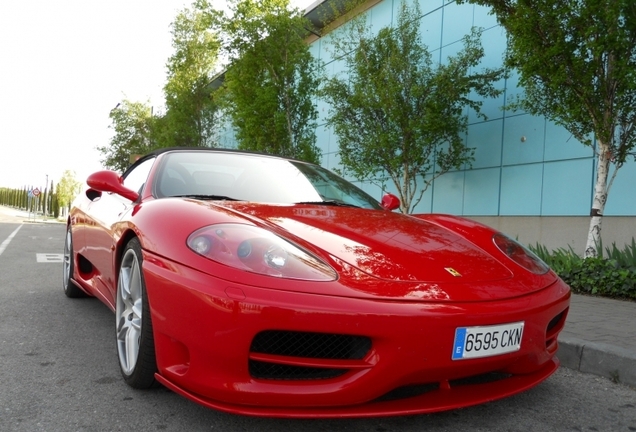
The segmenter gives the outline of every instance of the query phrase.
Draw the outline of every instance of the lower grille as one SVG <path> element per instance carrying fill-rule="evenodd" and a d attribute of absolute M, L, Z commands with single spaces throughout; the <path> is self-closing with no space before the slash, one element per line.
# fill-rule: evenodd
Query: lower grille
<path fill-rule="evenodd" d="M 249 371 L 251 376 L 258 379 L 277 380 L 319 380 L 335 378 L 348 372 L 348 369 L 333 369 L 286 365 L 252 360 L 249 360 Z"/>
<path fill-rule="evenodd" d="M 439 383 L 428 383 L 430 384 L 411 385 L 399 387 L 391 391 L 376 399 L 375 402 L 384 402 L 405 399 L 422 395 L 431 391 L 439 390 Z"/>
<path fill-rule="evenodd" d="M 277 355 L 309 358 L 346 360 L 363 358 L 371 348 L 371 341 L 369 337 L 346 335 L 304 332 L 282 331 L 265 331 L 256 335 L 250 347 L 250 352 Z"/>
<path fill-rule="evenodd" d="M 274 359 L 249 359 L 249 373 L 254 378 L 274 380 L 321 380 L 335 378 L 345 374 L 349 371 L 349 366 L 343 364 L 342 368 L 338 367 L 338 360 L 362 360 L 371 349 L 371 339 L 367 337 L 347 335 L 305 332 L 271 330 L 258 333 L 253 340 L 250 347 L 250 354 L 263 354 L 272 356 L 291 357 L 297 358 L 292 366 L 287 360 L 282 364 Z M 335 360 L 328 367 L 304 366 L 302 359 Z"/>
<path fill-rule="evenodd" d="M 549 335 L 556 329 L 559 324 L 563 323 L 561 322 L 566 314 L 566 311 L 563 311 L 555 316 L 548 324 L 546 331 L 547 334 Z"/>
<path fill-rule="evenodd" d="M 496 372 L 490 372 L 486 373 L 442 382 L 436 382 L 421 384 L 415 384 L 399 387 L 392 390 L 375 400 L 375 402 L 382 402 L 400 400 L 420 396 L 426 393 L 437 390 L 441 388 L 452 388 L 466 385 L 485 384 L 507 379 L 511 377 L 511 374 Z"/>
<path fill-rule="evenodd" d="M 565 317 L 566 319 L 568 308 L 562 312 L 556 315 L 548 324 L 546 330 L 546 348 L 556 350 L 556 339 L 558 334 L 563 328 L 565 324 Z"/>
<path fill-rule="evenodd" d="M 512 375 L 507 373 L 495 372 L 486 373 L 463 378 L 452 380 L 449 381 L 451 387 L 466 385 L 483 384 L 494 382 L 506 379 L 511 377 Z"/>

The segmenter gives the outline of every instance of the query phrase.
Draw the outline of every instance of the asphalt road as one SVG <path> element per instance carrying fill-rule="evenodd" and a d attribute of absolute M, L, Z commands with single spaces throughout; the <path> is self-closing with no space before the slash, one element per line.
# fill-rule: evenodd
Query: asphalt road
<path fill-rule="evenodd" d="M 60 224 L 23 224 L 9 243 L 5 241 L 21 224 L 0 223 L 0 431 L 291 431 L 362 431 L 366 432 L 413 431 L 636 431 L 636 390 L 592 375 L 586 375 L 563 368 L 541 385 L 525 393 L 503 400 L 476 407 L 432 415 L 356 420 L 295 420 L 255 418 L 226 414 L 201 407 L 163 388 L 138 392 L 126 386 L 120 376 L 115 346 L 114 315 L 96 299 L 69 299 L 64 296 L 61 285 L 62 264 L 54 261 L 62 251 L 65 227 Z"/>

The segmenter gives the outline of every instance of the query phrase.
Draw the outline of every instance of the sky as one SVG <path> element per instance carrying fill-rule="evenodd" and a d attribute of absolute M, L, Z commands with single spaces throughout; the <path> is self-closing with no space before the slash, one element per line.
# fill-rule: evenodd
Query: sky
<path fill-rule="evenodd" d="M 172 53 L 170 25 L 180 10 L 191 5 L 193 0 L 110 0 L 106 2 L 87 0 L 0 0 L 0 187 L 21 188 L 25 186 L 43 188 L 48 180 L 57 183 L 65 170 L 75 171 L 78 180 L 83 181 L 90 173 L 102 169 L 98 147 L 107 145 L 111 137 L 109 111 L 124 99 L 148 103 L 159 111 L 163 105 L 163 86 L 166 80 L 166 62 Z M 311 4 L 314 0 L 297 0 L 292 3 L 301 8 Z"/>

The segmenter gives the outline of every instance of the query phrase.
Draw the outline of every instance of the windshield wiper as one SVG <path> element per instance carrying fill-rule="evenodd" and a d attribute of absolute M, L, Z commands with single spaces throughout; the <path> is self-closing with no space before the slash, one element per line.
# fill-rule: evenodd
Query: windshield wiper
<path fill-rule="evenodd" d="M 183 195 L 174 195 L 173 197 L 189 198 L 203 200 L 221 200 L 234 201 L 238 201 L 240 200 L 230 197 L 221 195 L 217 195 L 195 194 L 185 194 Z"/>
<path fill-rule="evenodd" d="M 360 208 L 359 206 L 341 201 L 335 200 L 326 200 L 322 201 L 312 201 L 298 202 L 294 204 L 319 205 L 336 206 L 347 207 Z"/>

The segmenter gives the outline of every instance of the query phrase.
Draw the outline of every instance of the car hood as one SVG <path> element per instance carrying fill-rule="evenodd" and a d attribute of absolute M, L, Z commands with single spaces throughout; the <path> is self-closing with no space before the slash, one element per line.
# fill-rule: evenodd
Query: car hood
<path fill-rule="evenodd" d="M 390 281 L 424 283 L 467 283 L 501 281 L 512 277 L 513 273 L 500 262 L 474 244 L 448 229 L 423 220 L 397 213 L 330 206 L 301 205 L 291 206 L 277 206 L 240 203 L 229 203 L 223 206 L 239 212 L 258 223 L 264 223 L 282 235 L 306 248 L 319 248 L 331 262 L 341 266 L 340 273 L 351 270 L 350 266 L 368 275 L 381 280 Z"/>

